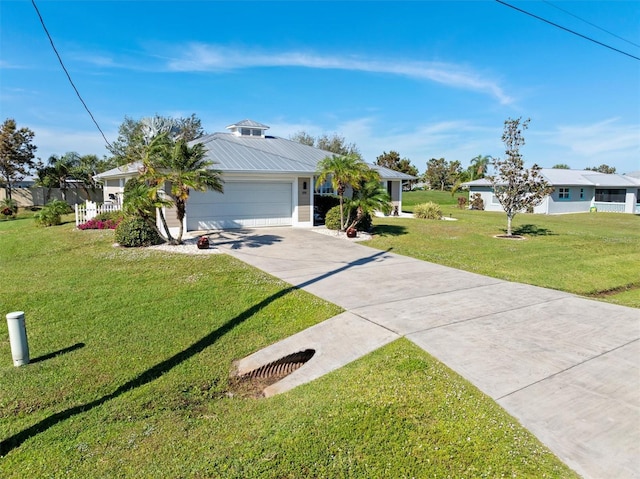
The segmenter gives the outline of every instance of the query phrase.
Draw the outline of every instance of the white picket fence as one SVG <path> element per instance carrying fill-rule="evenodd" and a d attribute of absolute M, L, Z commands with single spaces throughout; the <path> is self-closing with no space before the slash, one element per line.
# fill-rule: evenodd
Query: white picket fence
<path fill-rule="evenodd" d="M 96 217 L 98 214 L 106 212 L 118 211 L 122 208 L 117 204 L 100 204 L 88 201 L 83 205 L 75 204 L 75 214 L 76 226 L 84 223 Z"/>

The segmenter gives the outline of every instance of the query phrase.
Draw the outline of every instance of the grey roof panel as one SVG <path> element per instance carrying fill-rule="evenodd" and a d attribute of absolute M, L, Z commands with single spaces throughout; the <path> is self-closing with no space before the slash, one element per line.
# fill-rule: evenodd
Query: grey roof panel
<path fill-rule="evenodd" d="M 254 172 L 259 173 L 270 172 L 300 172 L 312 174 L 316 171 L 317 163 L 331 153 L 293 141 L 271 136 L 263 138 L 238 136 L 228 133 L 214 133 L 193 141 L 192 144 L 199 142 L 204 144 L 208 160 L 214 162 L 214 167 L 224 172 Z"/>
<path fill-rule="evenodd" d="M 142 166 L 142 162 L 139 161 L 120 166 L 119 166 L 98 174 L 93 177 L 98 180 L 104 178 L 115 178 L 129 176 L 132 174 L 137 174 Z"/>
<path fill-rule="evenodd" d="M 607 174 L 586 170 L 552 169 L 542 169 L 541 173 L 546 180 L 553 186 L 560 186 L 564 185 L 573 186 L 589 186 L 618 187 L 622 188 L 627 187 L 640 186 L 640 180 L 626 175 L 611 174 Z M 464 183 L 463 186 L 490 186 L 491 183 L 485 178 Z"/>
<path fill-rule="evenodd" d="M 378 171 L 382 179 L 389 179 L 414 180 L 418 178 L 411 175 L 374 164 L 370 164 L 372 165 L 367 165 L 372 169 Z"/>

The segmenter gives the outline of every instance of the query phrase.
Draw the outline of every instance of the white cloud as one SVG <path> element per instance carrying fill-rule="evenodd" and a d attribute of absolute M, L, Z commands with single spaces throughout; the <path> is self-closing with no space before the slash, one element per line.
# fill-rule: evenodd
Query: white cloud
<path fill-rule="evenodd" d="M 409 159 L 422 173 L 425 169 L 427 161 L 433 157 L 443 157 L 448 160 L 459 160 L 465 168 L 471 159 L 479 154 L 499 155 L 502 147 L 500 141 L 501 127 L 493 129 L 479 126 L 467 121 L 448 121 L 420 124 L 400 127 L 390 130 L 384 128 L 379 118 L 372 116 L 351 119 L 344 121 L 329 122 L 322 125 L 312 122 L 289 123 L 285 121 L 276 122 L 272 121 L 268 122 L 275 135 L 287 138 L 294 133 L 303 131 L 315 137 L 325 133 L 329 134 L 336 133 L 345 138 L 347 142 L 355 144 L 367 162 L 375 162 L 377 156 L 392 150 L 399 152 L 401 157 Z"/>
<path fill-rule="evenodd" d="M 503 104 L 509 104 L 514 100 L 507 95 L 498 83 L 470 69 L 453 64 L 438 62 L 392 61 L 344 56 L 327 56 L 303 52 L 278 52 L 260 53 L 197 43 L 192 43 L 181 49 L 179 54 L 167 63 L 169 70 L 179 72 L 200 71 L 226 71 L 245 68 L 262 67 L 296 67 L 316 69 L 330 69 L 388 74 L 435 82 L 451 87 L 480 92 L 496 98 Z"/>
<path fill-rule="evenodd" d="M 539 134 L 539 138 L 548 145 L 557 163 L 567 163 L 573 168 L 583 168 L 587 166 L 597 166 L 604 163 L 613 166 L 621 173 L 640 169 L 640 125 L 635 124 L 624 124 L 617 118 L 611 118 L 596 123 L 576 125 L 559 125 L 549 131 Z"/>
<path fill-rule="evenodd" d="M 561 125 L 549 135 L 549 141 L 569 149 L 574 152 L 590 157 L 597 157 L 615 152 L 640 148 L 640 125 L 621 125 L 617 119 L 608 119 L 594 124 L 580 125 Z"/>

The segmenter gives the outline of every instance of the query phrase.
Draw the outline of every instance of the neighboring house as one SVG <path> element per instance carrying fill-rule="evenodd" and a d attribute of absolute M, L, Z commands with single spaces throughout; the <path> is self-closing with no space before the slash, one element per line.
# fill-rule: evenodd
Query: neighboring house
<path fill-rule="evenodd" d="M 550 169 L 542 169 L 541 174 L 553 188 L 553 192 L 544 198 L 541 204 L 534 208 L 534 213 L 547 214 L 552 214 L 588 212 L 594 207 L 598 211 L 640 214 L 640 179 L 628 175 L 606 174 L 588 170 Z M 461 186 L 469 189 L 470 196 L 476 193 L 480 193 L 484 202 L 485 211 L 502 211 L 502 207 L 494 194 L 489 180 L 485 178 L 465 183 Z"/>
<path fill-rule="evenodd" d="M 328 182 L 316 189 L 315 182 L 318 162 L 332 153 L 293 141 L 265 134 L 268 126 L 249 120 L 245 120 L 226 127 L 231 132 L 206 135 L 190 143 L 203 143 L 206 153 L 206 159 L 214 163 L 211 167 L 221 171 L 224 182 L 224 194 L 212 191 L 198 192 L 192 191 L 188 199 L 185 225 L 186 231 L 251 227 L 278 226 L 311 227 L 314 223 L 314 194 L 330 194 L 335 193 Z M 104 183 L 104 201 L 116 201 L 121 197 L 126 180 L 138 175 L 140 164 L 132 164 L 99 174 L 96 178 Z M 402 203 L 402 183 L 415 177 L 385 168 L 371 165 L 378 172 L 390 195 L 394 207 L 401 211 Z M 168 211 L 166 215 L 170 228 L 177 228 L 175 215 Z"/>

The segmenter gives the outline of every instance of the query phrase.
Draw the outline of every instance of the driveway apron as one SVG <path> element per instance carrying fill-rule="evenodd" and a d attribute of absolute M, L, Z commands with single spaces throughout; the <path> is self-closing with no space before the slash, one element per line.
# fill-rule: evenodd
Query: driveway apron
<path fill-rule="evenodd" d="M 329 361 L 333 356 L 332 370 L 399 337 L 406 337 L 464 377 L 499 404 L 534 434 L 570 467 L 586 478 L 640 478 L 640 310 L 586 299 L 563 292 L 499 280 L 406 257 L 306 230 L 285 228 L 251 230 L 221 232 L 214 242 L 222 251 L 308 292 L 343 307 L 346 312 L 278 344 L 265 354 L 258 352 L 244 367 L 250 367 L 290 349 L 293 341 L 313 341 Z M 301 367 L 293 382 L 271 392 L 277 393 L 321 375 L 322 371 L 313 372 L 310 361 L 306 379 Z M 338 362 L 337 355 L 349 349 L 351 356 Z"/>

